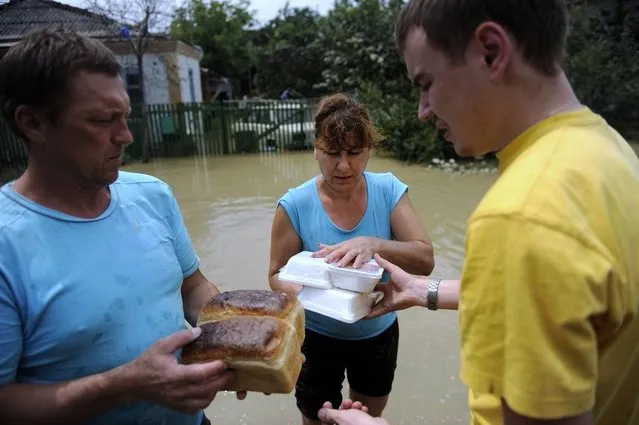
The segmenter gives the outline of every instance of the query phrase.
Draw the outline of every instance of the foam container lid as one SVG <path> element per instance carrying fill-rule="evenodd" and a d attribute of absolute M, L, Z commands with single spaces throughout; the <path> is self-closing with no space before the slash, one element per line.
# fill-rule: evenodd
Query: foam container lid
<path fill-rule="evenodd" d="M 356 269 L 351 266 L 344 267 L 340 267 L 330 264 L 328 270 L 332 283 L 335 287 L 352 291 L 363 293 L 369 293 L 373 291 L 376 285 L 381 279 L 383 275 L 384 269 L 377 264 L 374 260 L 371 260 Z"/>
<path fill-rule="evenodd" d="M 370 312 L 372 307 L 381 297 L 382 293 L 363 294 L 335 288 L 329 289 L 323 289 L 306 287 L 298 294 L 298 298 L 304 309 L 347 323 L 353 323 L 367 316 Z"/>
<path fill-rule="evenodd" d="M 328 267 L 329 271 L 348 275 L 357 276 L 374 279 L 381 279 L 384 269 L 377 264 L 375 260 L 370 260 L 356 269 L 353 266 L 339 267 L 333 264 L 329 264 Z"/>
<path fill-rule="evenodd" d="M 332 287 L 331 279 L 328 270 L 329 265 L 325 262 L 324 258 L 313 258 L 311 251 L 302 251 L 289 259 L 286 265 L 280 271 L 279 278 L 283 281 L 289 282 L 311 287 L 327 289 Z"/>

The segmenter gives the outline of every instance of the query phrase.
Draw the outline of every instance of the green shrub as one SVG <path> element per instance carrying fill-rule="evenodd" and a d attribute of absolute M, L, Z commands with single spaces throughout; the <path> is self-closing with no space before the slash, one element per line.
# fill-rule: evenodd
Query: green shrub
<path fill-rule="evenodd" d="M 444 140 L 431 122 L 421 122 L 417 117 L 418 98 L 414 96 L 402 96 L 395 94 L 386 94 L 374 85 L 366 84 L 360 94 L 361 100 L 367 107 L 375 123 L 385 137 L 380 150 L 398 159 L 411 163 L 418 163 L 425 162 L 433 158 L 447 158 L 456 157 L 451 145 Z"/>

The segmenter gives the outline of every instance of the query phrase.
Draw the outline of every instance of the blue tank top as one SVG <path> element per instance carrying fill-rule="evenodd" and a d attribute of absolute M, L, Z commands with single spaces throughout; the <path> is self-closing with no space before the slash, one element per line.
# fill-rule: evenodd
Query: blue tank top
<path fill-rule="evenodd" d="M 353 230 L 344 230 L 333 223 L 322 205 L 317 184 L 317 177 L 312 178 L 299 186 L 288 191 L 279 201 L 287 213 L 297 234 L 302 241 L 304 251 L 317 251 L 319 244 L 336 244 L 357 237 L 366 236 L 392 240 L 391 214 L 403 194 L 407 191 L 408 187 L 391 173 L 379 173 L 365 172 L 367 191 L 367 206 L 364 215 Z M 357 340 L 370 338 L 378 335 L 392 325 L 396 318 L 396 313 L 392 312 L 374 319 L 365 319 L 349 324 L 306 310 L 306 329 L 331 337 L 346 340 Z M 388 279 L 385 273 L 384 281 Z"/>

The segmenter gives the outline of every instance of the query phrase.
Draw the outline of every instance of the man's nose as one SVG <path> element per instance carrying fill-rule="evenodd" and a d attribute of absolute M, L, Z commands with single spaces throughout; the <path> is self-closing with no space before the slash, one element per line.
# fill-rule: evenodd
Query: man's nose
<path fill-rule="evenodd" d="M 121 126 L 120 125 L 114 138 L 114 142 L 119 144 L 126 145 L 133 143 L 133 136 L 127 123 L 123 122 Z"/>
<path fill-rule="evenodd" d="M 420 95 L 419 103 L 418 108 L 418 118 L 422 121 L 426 121 L 431 118 L 432 118 L 433 114 L 432 110 L 430 106 L 429 95 L 429 91 L 422 91 Z"/>
<path fill-rule="evenodd" d="M 429 104 L 425 102 L 421 101 L 420 101 L 418 109 L 418 118 L 422 121 L 426 121 L 431 118 L 432 118 L 433 114 Z"/>
<path fill-rule="evenodd" d="M 133 136 L 131 132 L 127 129 L 122 135 L 116 138 L 116 142 L 123 145 L 127 145 L 132 143 L 133 141 Z"/>

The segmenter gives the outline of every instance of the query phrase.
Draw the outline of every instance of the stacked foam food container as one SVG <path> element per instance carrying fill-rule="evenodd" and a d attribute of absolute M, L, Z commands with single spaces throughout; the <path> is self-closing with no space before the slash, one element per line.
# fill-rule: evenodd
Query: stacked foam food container
<path fill-rule="evenodd" d="M 312 258 L 312 252 L 304 251 L 292 257 L 284 267 L 280 270 L 279 279 L 285 282 L 296 283 L 304 287 L 297 297 L 305 309 L 348 323 L 353 323 L 368 315 L 372 307 L 381 298 L 381 293 L 373 291 L 381 278 L 384 271 L 373 259 L 356 269 L 351 266 L 343 267 L 328 263 L 322 258 Z"/>

